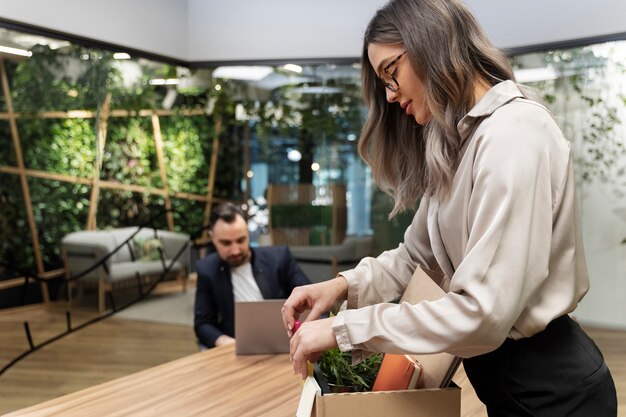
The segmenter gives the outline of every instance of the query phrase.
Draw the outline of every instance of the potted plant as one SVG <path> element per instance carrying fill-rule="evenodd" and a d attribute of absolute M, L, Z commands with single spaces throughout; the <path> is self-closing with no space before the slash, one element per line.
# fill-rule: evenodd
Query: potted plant
<path fill-rule="evenodd" d="M 350 352 L 342 352 L 336 347 L 324 352 L 315 364 L 315 375 L 324 393 L 331 392 L 361 392 L 370 390 L 378 373 L 383 355 L 382 353 L 374 354 L 370 356 L 355 366 L 352 366 L 352 358 Z"/>

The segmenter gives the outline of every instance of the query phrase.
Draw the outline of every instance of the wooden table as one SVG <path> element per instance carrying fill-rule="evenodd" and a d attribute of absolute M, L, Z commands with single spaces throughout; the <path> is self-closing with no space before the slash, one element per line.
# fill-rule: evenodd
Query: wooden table
<path fill-rule="evenodd" d="M 302 386 L 300 378 L 292 373 L 288 355 L 257 355 L 237 356 L 234 352 L 234 344 L 205 351 L 124 377 L 7 414 L 4 417 L 29 416 L 61 416 L 65 417 L 124 416 L 214 416 L 235 417 L 250 416 L 293 417 L 297 408 Z"/>
<path fill-rule="evenodd" d="M 294 417 L 299 402 L 302 385 L 299 376 L 294 375 L 287 354 L 275 355 L 258 355 L 236 356 L 233 345 L 211 349 L 124 377 L 7 414 L 2 417 L 40 417 L 44 416 L 77 417 L 171 416 L 184 417 L 200 416 L 241 417 Z M 486 417 L 486 409 L 479 401 L 461 366 L 454 379 L 455 383 L 462 388 L 461 403 L 461 417 Z"/>

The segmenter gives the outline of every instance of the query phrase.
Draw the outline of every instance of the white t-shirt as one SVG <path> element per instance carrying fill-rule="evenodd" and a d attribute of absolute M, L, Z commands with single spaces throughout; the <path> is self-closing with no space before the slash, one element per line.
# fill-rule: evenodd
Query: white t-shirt
<path fill-rule="evenodd" d="M 263 296 L 254 278 L 250 262 L 246 262 L 245 264 L 231 268 L 231 277 L 235 302 L 240 301 L 256 301 L 263 300 Z"/>

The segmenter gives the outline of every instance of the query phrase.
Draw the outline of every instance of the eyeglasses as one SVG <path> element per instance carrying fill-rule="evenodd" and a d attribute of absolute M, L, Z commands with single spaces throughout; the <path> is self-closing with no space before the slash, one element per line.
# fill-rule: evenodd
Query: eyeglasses
<path fill-rule="evenodd" d="M 390 74 L 390 70 L 408 51 L 404 51 L 383 68 L 379 74 L 379 78 L 381 81 L 384 87 L 395 93 L 399 90 L 399 86 L 398 82 L 395 78 L 397 71 L 397 67 Z"/>

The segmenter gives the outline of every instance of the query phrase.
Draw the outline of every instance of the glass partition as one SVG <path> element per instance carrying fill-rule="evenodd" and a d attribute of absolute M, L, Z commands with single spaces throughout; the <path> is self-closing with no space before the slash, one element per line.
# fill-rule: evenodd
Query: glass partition
<path fill-rule="evenodd" d="M 68 288 L 60 242 L 68 233 L 81 230 L 114 230 L 128 226 L 144 225 L 189 234 L 195 260 L 202 255 L 207 214 L 213 204 L 229 199 L 242 205 L 250 213 L 253 244 L 261 244 L 269 226 L 267 197 L 270 186 L 305 186 L 314 191 L 307 205 L 328 218 L 302 245 L 340 244 L 345 236 L 371 235 L 370 210 L 373 191 L 370 173 L 357 154 L 357 142 L 365 113 L 360 95 L 360 69 L 357 63 L 340 64 L 284 65 L 193 69 L 133 56 L 123 51 L 111 51 L 0 28 L 0 44 L 15 49 L 0 53 L 0 76 L 4 78 L 0 107 L 0 308 L 11 308 L 51 302 L 55 316 L 27 318 L 34 345 L 29 346 L 23 323 L 0 319 L 0 328 L 15 341 L 13 350 L 0 352 L 0 369 L 20 353 L 33 352 L 47 340 L 109 316 L 126 314 L 123 307 L 139 299 L 146 306 L 151 283 L 130 282 L 105 299 L 105 315 L 98 312 L 98 289 L 85 287 L 83 300 L 75 290 L 72 311 L 65 317 Z M 198 349 L 193 341 L 177 351 L 193 352 Z M 192 308 L 193 298 L 178 292 L 186 306 Z M 192 339 L 192 319 L 183 326 Z M 74 389 L 86 382 L 76 377 Z M 326 229 L 341 228 L 335 235 Z M 104 382 L 99 374 L 92 381 Z"/>
<path fill-rule="evenodd" d="M 513 58 L 518 81 L 534 87 L 551 111 L 574 149 L 580 210 L 588 265 L 592 288 L 575 314 L 588 323 L 623 327 L 626 322 L 626 313 L 623 296 L 626 292 L 626 178 L 626 105 L 626 41 L 616 41 L 576 48 L 521 55 Z"/>

